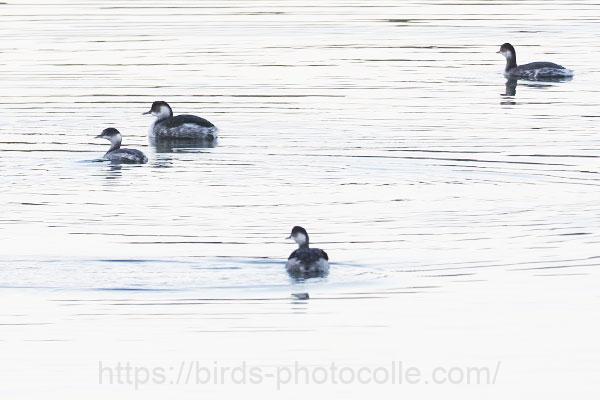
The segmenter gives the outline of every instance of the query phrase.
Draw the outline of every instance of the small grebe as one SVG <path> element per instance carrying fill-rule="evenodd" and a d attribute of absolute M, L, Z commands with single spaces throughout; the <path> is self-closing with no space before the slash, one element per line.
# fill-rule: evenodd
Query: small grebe
<path fill-rule="evenodd" d="M 144 153 L 138 150 L 134 149 L 120 148 L 122 140 L 122 136 L 118 130 L 114 128 L 106 128 L 95 138 L 103 138 L 108 140 L 111 142 L 111 146 L 103 158 L 112 161 L 110 162 L 133 163 L 145 164 L 148 160 Z"/>
<path fill-rule="evenodd" d="M 327 274 L 329 270 L 328 256 L 326 252 L 317 248 L 309 248 L 309 237 L 307 231 L 303 228 L 299 226 L 294 226 L 288 239 L 292 239 L 300 246 L 289 257 L 286 265 L 286 269 L 290 275 L 297 277 L 304 277 L 323 276 Z"/>
<path fill-rule="evenodd" d="M 539 80 L 555 80 L 573 77 L 573 71 L 569 70 L 562 66 L 551 62 L 535 62 L 522 65 L 517 65 L 516 58 L 516 52 L 513 46 L 509 43 L 504 43 L 497 53 L 502 54 L 506 59 L 506 65 L 504 75 L 508 78 Z"/>
<path fill-rule="evenodd" d="M 174 116 L 171 108 L 165 101 L 155 101 L 152 105 L 150 110 L 142 114 L 150 114 L 156 117 L 149 130 L 149 135 L 155 139 L 194 139 L 208 141 L 213 141 L 217 138 L 218 130 L 212 123 L 205 119 L 194 115 L 182 115 Z"/>

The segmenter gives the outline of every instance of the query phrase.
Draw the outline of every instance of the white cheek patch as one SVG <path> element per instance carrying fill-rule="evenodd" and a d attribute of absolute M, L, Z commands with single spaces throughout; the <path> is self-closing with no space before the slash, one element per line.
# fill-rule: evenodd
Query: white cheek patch
<path fill-rule="evenodd" d="M 160 117 L 168 117 L 170 114 L 170 112 L 169 108 L 163 105 L 160 108 L 160 109 L 157 116 Z"/>
<path fill-rule="evenodd" d="M 305 243 L 306 243 L 306 237 L 305 235 L 301 233 L 297 233 L 294 237 L 294 241 L 295 240 L 297 244 L 301 245 Z"/>
<path fill-rule="evenodd" d="M 122 137 L 120 133 L 109 138 L 112 144 L 120 143 L 122 141 Z"/>
<path fill-rule="evenodd" d="M 513 57 L 513 55 L 510 51 L 506 50 L 502 52 L 502 54 L 505 58 L 510 59 L 514 58 Z"/>

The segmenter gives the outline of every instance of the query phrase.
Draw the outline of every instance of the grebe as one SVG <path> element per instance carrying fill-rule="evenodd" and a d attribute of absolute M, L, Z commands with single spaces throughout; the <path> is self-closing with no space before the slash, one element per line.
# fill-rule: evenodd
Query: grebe
<path fill-rule="evenodd" d="M 150 114 L 156 117 L 149 130 L 149 135 L 155 139 L 192 139 L 208 141 L 213 141 L 217 139 L 218 130 L 212 123 L 205 119 L 194 115 L 182 115 L 174 116 L 171 108 L 165 101 L 155 101 L 152 105 L 150 110 L 142 114 Z"/>
<path fill-rule="evenodd" d="M 329 270 L 328 256 L 326 252 L 320 249 L 309 247 L 309 237 L 307 231 L 303 228 L 299 226 L 294 226 L 288 239 L 292 239 L 300 246 L 289 257 L 286 265 L 286 269 L 291 276 L 298 277 L 310 277 L 323 276 L 327 274 Z"/>
<path fill-rule="evenodd" d="M 513 46 L 509 43 L 504 43 L 497 53 L 502 54 L 506 59 L 506 65 L 504 75 L 509 78 L 536 80 L 555 80 L 569 78 L 573 76 L 573 71 L 570 70 L 560 65 L 549 62 L 535 62 L 522 65 L 517 65 L 516 58 L 516 52 Z"/>
<path fill-rule="evenodd" d="M 104 159 L 114 162 L 145 164 L 148 160 L 144 153 L 138 150 L 134 149 L 121 148 L 122 137 L 120 133 L 116 128 L 105 128 L 100 135 L 96 136 L 96 138 L 103 138 L 108 140 L 111 142 L 111 146 L 104 156 Z"/>

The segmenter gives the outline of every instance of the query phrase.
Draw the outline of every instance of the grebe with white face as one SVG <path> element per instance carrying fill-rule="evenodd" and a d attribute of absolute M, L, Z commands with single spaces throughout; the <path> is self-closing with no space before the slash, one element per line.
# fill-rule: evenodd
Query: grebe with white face
<path fill-rule="evenodd" d="M 145 164 L 148 160 L 142 151 L 134 149 L 121 148 L 122 136 L 118 130 L 114 128 L 106 128 L 95 138 L 103 138 L 108 140 L 111 142 L 111 146 L 103 158 L 112 162 Z"/>
<path fill-rule="evenodd" d="M 156 139 L 183 139 L 187 140 L 191 139 L 207 141 L 213 141 L 217 139 L 218 130 L 212 123 L 205 119 L 194 115 L 182 115 L 174 116 L 171 108 L 165 101 L 155 101 L 152 105 L 150 110 L 142 114 L 151 114 L 156 118 L 150 127 L 149 131 L 149 135 Z"/>
<path fill-rule="evenodd" d="M 329 270 L 328 256 L 326 252 L 320 249 L 309 247 L 309 237 L 307 231 L 303 228 L 299 226 L 294 226 L 288 239 L 292 239 L 300 246 L 290 255 L 286 264 L 286 269 L 288 273 L 294 277 L 300 278 L 304 278 L 325 276 Z"/>
<path fill-rule="evenodd" d="M 560 65 L 549 62 L 535 62 L 522 65 L 517 65 L 516 58 L 516 52 L 513 46 L 509 43 L 504 43 L 497 53 L 502 54 L 506 59 L 506 65 L 504 75 L 509 78 L 536 80 L 557 80 L 571 78 L 574 72 Z"/>

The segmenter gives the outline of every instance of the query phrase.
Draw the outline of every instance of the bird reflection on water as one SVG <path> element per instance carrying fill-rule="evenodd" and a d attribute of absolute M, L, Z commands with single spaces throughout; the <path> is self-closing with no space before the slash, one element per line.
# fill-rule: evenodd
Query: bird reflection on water
<path fill-rule="evenodd" d="M 213 148 L 217 146 L 218 140 L 189 139 L 157 139 L 150 136 L 149 143 L 154 149 L 156 153 L 172 153 L 192 150 L 197 149 Z"/>
<path fill-rule="evenodd" d="M 521 85 L 527 87 L 537 89 L 545 89 L 553 87 L 557 83 L 561 83 L 571 81 L 573 77 L 564 77 L 566 78 L 542 79 L 532 80 L 530 79 L 526 80 L 522 79 L 510 78 L 506 80 L 505 85 L 505 92 L 500 95 L 510 97 L 517 95 L 517 86 Z"/>

